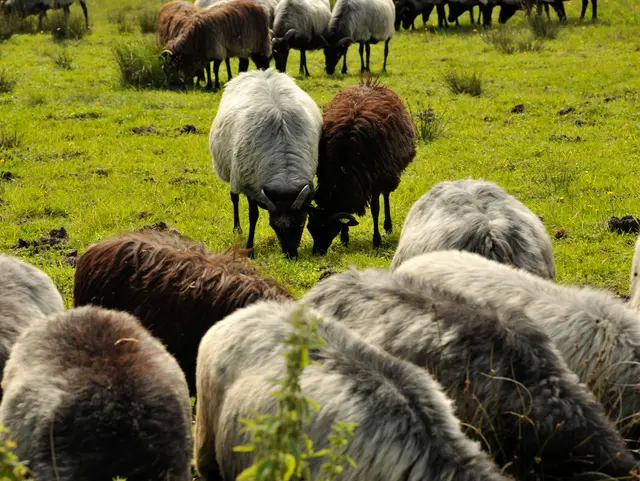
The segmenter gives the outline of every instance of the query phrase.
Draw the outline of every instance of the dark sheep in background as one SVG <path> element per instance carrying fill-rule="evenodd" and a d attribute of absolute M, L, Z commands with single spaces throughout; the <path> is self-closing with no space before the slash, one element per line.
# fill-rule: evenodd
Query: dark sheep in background
<path fill-rule="evenodd" d="M 492 260 L 522 268 L 543 278 L 554 280 L 556 273 L 552 244 L 544 226 L 538 217 L 520 201 L 506 192 L 497 184 L 479 179 L 465 179 L 438 183 L 413 204 L 405 220 L 391 268 L 394 269 L 407 260 L 418 255 L 434 251 L 454 249 L 474 252 Z"/>
<path fill-rule="evenodd" d="M 235 310 L 261 299 L 289 299 L 290 295 L 273 280 L 263 278 L 247 260 L 230 254 L 216 254 L 209 252 L 201 245 L 179 236 L 164 232 L 146 231 L 118 236 L 93 245 L 78 259 L 75 277 L 74 306 L 92 304 L 129 312 L 166 345 L 169 352 L 176 357 L 186 376 L 191 393 L 195 395 L 195 368 L 198 346 L 202 337 L 212 325 Z"/>
<path fill-rule="evenodd" d="M 320 412 L 312 411 L 313 420 L 305 429 L 316 450 L 328 448 L 328 438 L 335 420 L 358 423 L 352 438 L 344 451 L 355 461 L 358 467 L 345 466 L 338 479 L 345 481 L 508 481 L 480 448 L 462 434 L 459 420 L 454 417 L 452 404 L 440 387 L 427 372 L 392 356 L 369 344 L 339 323 L 327 318 L 321 320 L 311 308 L 299 314 L 299 304 L 269 302 L 258 303 L 238 311 L 212 328 L 203 339 L 198 355 L 198 395 L 195 442 L 196 466 L 206 481 L 234 481 L 239 473 L 253 462 L 253 453 L 234 453 L 233 447 L 248 442 L 237 419 L 253 417 L 253 409 L 264 414 L 277 414 L 279 400 L 270 393 L 275 389 L 270 379 L 284 376 L 286 367 L 282 357 L 286 348 L 282 341 L 296 332 L 287 321 L 294 315 L 316 321 L 318 334 L 327 343 L 308 353 L 313 364 L 306 367 L 300 379 L 302 393 L 318 403 Z M 319 479 L 324 458 L 312 458 L 309 463 L 311 479 Z"/>
<path fill-rule="evenodd" d="M 422 14 L 423 28 L 426 28 L 429 17 L 435 7 L 436 8 L 438 19 L 438 27 L 443 28 L 448 26 L 445 11 L 445 3 L 441 1 L 431 0 L 395 0 L 396 14 L 394 26 L 395 30 L 399 30 L 400 24 L 406 30 L 415 28 L 414 23 L 417 16 Z"/>
<path fill-rule="evenodd" d="M 17 337 L 32 323 L 52 314 L 63 311 L 64 307 L 62 297 L 50 277 L 34 266 L 15 257 L 0 253 L 0 378 Z M 3 392 L 0 388 L 0 400 Z"/>
<path fill-rule="evenodd" d="M 259 68 L 268 68 L 271 55 L 271 43 L 267 17 L 263 8 L 255 2 L 248 0 L 238 0 L 231 3 L 220 3 L 198 11 L 190 16 L 178 36 L 168 41 L 162 54 L 170 69 L 183 71 L 187 78 L 200 70 L 205 69 L 208 76 L 207 88 L 220 89 L 219 70 L 221 62 L 230 57 L 251 58 Z M 212 59 L 214 63 L 215 85 L 212 84 L 210 66 Z M 248 62 L 244 70 L 248 69 Z"/>
<path fill-rule="evenodd" d="M 500 25 L 505 23 L 519 10 L 524 10 L 530 14 L 534 14 L 533 11 L 534 7 L 537 15 L 541 15 L 543 6 L 546 12 L 548 18 L 549 16 L 549 5 L 555 10 L 559 20 L 562 22 L 566 21 L 566 14 L 563 2 L 563 0 L 498 0 L 498 5 L 500 5 L 499 21 Z"/>
<path fill-rule="evenodd" d="M 42 31 L 42 21 L 49 9 L 58 9 L 62 8 L 67 21 L 70 15 L 70 5 L 76 0 L 2 0 L 0 7 L 5 14 L 10 14 L 15 11 L 24 17 L 35 14 L 39 14 L 38 29 Z M 85 26 L 89 30 L 88 16 L 88 12 L 85 0 L 78 0 L 83 11 L 85 19 Z"/>
<path fill-rule="evenodd" d="M 481 13 L 482 9 L 481 4 L 478 0 L 450 0 L 448 3 L 449 13 L 447 18 L 448 22 L 456 22 L 458 25 L 458 19 L 464 12 L 468 11 L 470 15 L 470 21 L 472 25 L 475 24 L 473 11 L 474 7 L 478 6 L 480 11 L 477 18 L 477 23 L 480 24 L 481 20 Z"/>
<path fill-rule="evenodd" d="M 398 187 L 402 173 L 415 156 L 415 130 L 412 120 L 399 97 L 390 89 L 369 79 L 339 92 L 325 108 L 323 116 L 323 129 L 320 143 L 317 175 L 318 183 L 315 198 L 318 208 L 310 211 L 308 229 L 314 240 L 313 254 L 325 254 L 336 236 L 340 233 L 343 244 L 349 243 L 348 228 L 359 224 L 352 214 L 363 216 L 369 204 L 374 225 L 373 244 L 377 248 L 382 244 L 378 223 L 381 193 L 384 198 L 385 232 L 392 232 L 389 195 Z"/>
<path fill-rule="evenodd" d="M 192 428 L 190 400 L 184 375 L 175 360 L 158 340 L 152 337 L 131 314 L 94 307 L 84 307 L 51 316 L 46 322 L 33 324 L 18 339 L 7 363 L 2 384 L 5 394 L 0 407 L 0 424 L 10 429 L 8 437 L 17 443 L 16 456 L 29 462 L 28 466 L 37 481 L 110 481 L 119 476 L 131 481 L 189 481 L 192 449 Z"/>
<path fill-rule="evenodd" d="M 467 426 L 467 433 L 480 441 L 500 466 L 520 481 L 546 479 L 560 481 L 573 481 L 579 476 L 594 472 L 617 478 L 626 478 L 635 467 L 635 461 L 620 435 L 606 416 L 603 407 L 568 367 L 551 340 L 533 318 L 517 306 L 496 310 L 440 289 L 438 282 L 429 282 L 416 275 L 393 273 L 385 269 L 368 269 L 361 271 L 352 269 L 319 282 L 302 298 L 301 302 L 341 322 L 371 343 L 398 357 L 428 370 L 454 401 L 458 418 Z"/>

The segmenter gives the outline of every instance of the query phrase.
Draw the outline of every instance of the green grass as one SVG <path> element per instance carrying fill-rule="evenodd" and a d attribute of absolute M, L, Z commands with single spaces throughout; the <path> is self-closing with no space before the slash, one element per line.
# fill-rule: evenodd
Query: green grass
<path fill-rule="evenodd" d="M 278 278 L 298 296 L 310 288 L 327 268 L 342 270 L 350 266 L 389 266 L 404 219 L 413 202 L 439 181 L 473 176 L 496 181 L 542 217 L 554 244 L 559 282 L 591 284 L 626 293 L 635 236 L 609 233 L 605 227 L 610 216 L 640 215 L 640 143 L 638 103 L 640 99 L 640 6 L 634 0 L 600 3 L 600 23 L 578 22 L 578 3 L 566 2 L 568 22 L 558 39 L 545 40 L 543 51 L 504 55 L 486 43 L 464 15 L 463 26 L 440 32 L 432 28 L 398 33 L 390 43 L 388 73 L 380 76 L 415 112 L 418 101 L 433 108 L 447 127 L 443 136 L 419 145 L 417 156 L 404 175 L 400 187 L 391 196 L 395 232 L 383 236 L 383 248 L 373 251 L 371 215 L 367 214 L 351 232 L 351 246 L 344 248 L 336 241 L 325 258 L 311 256 L 312 239 L 305 230 L 298 261 L 283 260 L 266 214 L 261 211 L 256 238 L 256 262 L 265 274 Z M 76 249 L 81 254 L 90 244 L 115 234 L 162 221 L 217 251 L 245 243 L 248 230 L 247 202 L 241 199 L 242 237 L 232 234 L 232 209 L 228 186 L 213 174 L 207 136 L 222 92 L 213 93 L 197 88 L 186 91 L 124 87 L 112 47 L 138 41 L 138 34 L 120 33 L 118 24 L 108 23 L 122 9 L 133 22 L 137 13 L 151 6 L 142 0 L 115 2 L 96 0 L 90 3 L 91 33 L 67 45 L 74 69 L 58 68 L 45 54 L 58 48 L 49 33 L 15 34 L 1 44 L 0 69 L 18 81 L 9 93 L 0 93 L 0 132 L 17 133 L 21 142 L 0 145 L 0 171 L 13 173 L 14 180 L 0 182 L 0 250 L 23 257 L 50 273 L 70 304 L 74 271 L 65 254 Z M 310 79 L 297 78 L 298 53 L 293 51 L 288 66 L 300 85 L 323 107 L 340 89 L 358 82 L 358 47 L 349 49 L 349 75 L 325 76 L 322 52 L 309 52 Z M 442 77 L 451 70 L 482 73 L 483 93 L 478 97 L 451 94 Z M 64 225 L 70 238 L 58 246 L 13 250 L 19 239 L 32 240 Z M 375 75 L 382 67 L 382 45 L 373 45 L 371 63 Z M 530 26 L 519 12 L 508 25 L 530 35 Z M 185 135 L 176 130 L 187 123 L 197 126 L 195 135 Z M 524 114 L 510 113 L 514 105 L 525 104 Z M 153 43 L 153 34 L 146 34 L 139 42 Z M 563 116 L 558 112 L 570 106 L 575 110 Z M 154 127 L 136 135 L 135 127 Z M 72 15 L 81 14 L 77 4 L 73 4 Z M 562 230 L 567 237 L 554 238 Z M 238 60 L 232 61 L 235 76 Z"/>

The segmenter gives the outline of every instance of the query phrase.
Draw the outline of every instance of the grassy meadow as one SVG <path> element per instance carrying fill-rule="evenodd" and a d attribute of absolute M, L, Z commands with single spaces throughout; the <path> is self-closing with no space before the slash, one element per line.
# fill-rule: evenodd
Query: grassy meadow
<path fill-rule="evenodd" d="M 372 227 L 369 213 L 351 232 L 351 244 L 344 249 L 337 238 L 326 257 L 311 256 L 312 238 L 305 230 L 297 262 L 284 260 L 265 211 L 261 211 L 256 237 L 256 263 L 265 274 L 276 277 L 299 296 L 312 286 L 326 269 L 343 270 L 349 266 L 389 266 L 403 222 L 412 203 L 439 181 L 474 176 L 497 182 L 543 218 L 554 245 L 559 282 L 596 285 L 626 294 L 635 235 L 611 233 L 606 229 L 609 217 L 640 213 L 640 4 L 635 0 L 600 0 L 600 22 L 578 22 L 579 2 L 565 2 L 569 19 L 556 38 L 543 41 L 527 51 L 508 54 L 497 50 L 480 28 L 469 24 L 469 14 L 461 16 L 461 26 L 438 32 L 434 13 L 426 29 L 418 19 L 415 31 L 398 32 L 391 42 L 388 70 L 380 79 L 400 95 L 418 123 L 439 121 L 435 138 L 420 142 L 417 155 L 392 198 L 393 234 L 383 236 L 383 248 L 372 249 Z M 29 260 L 51 275 L 70 305 L 73 292 L 73 251 L 80 255 L 90 244 L 123 232 L 162 222 L 216 251 L 247 243 L 248 218 L 246 198 L 241 198 L 241 220 L 245 235 L 234 235 L 229 187 L 214 175 L 208 147 L 209 129 L 222 93 L 201 89 L 131 88 L 122 84 L 113 48 L 153 39 L 153 33 L 140 33 L 162 3 L 154 0 L 92 0 L 88 3 L 91 31 L 81 39 L 58 41 L 48 31 L 14 35 L 0 45 L 0 250 Z M 287 69 L 322 108 L 340 89 L 358 82 L 359 58 L 356 45 L 349 50 L 349 74 L 326 76 L 322 51 L 308 54 L 310 79 L 298 77 L 298 52 L 291 54 Z M 479 75 L 483 92 L 478 96 L 451 93 L 444 78 L 453 72 Z M 530 34 L 528 24 L 520 11 L 498 35 L 523 38 Z M 55 245 L 16 247 L 37 239 L 63 226 L 69 238 Z M 372 46 L 371 71 L 379 74 L 382 64 L 382 45 Z M 183 133 L 179 129 L 188 124 L 195 126 L 195 133 Z M 80 5 L 71 6 L 73 17 L 81 17 Z M 224 66 L 220 78 L 227 81 Z"/>

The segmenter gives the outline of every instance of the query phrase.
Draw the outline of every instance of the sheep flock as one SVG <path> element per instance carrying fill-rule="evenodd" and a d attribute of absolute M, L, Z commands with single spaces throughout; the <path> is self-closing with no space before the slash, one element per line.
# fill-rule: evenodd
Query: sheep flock
<path fill-rule="evenodd" d="M 436 11 L 439 26 L 447 26 L 465 12 L 488 26 L 495 7 L 503 24 L 518 10 L 552 10 L 565 21 L 563 0 L 336 0 L 179 0 L 171 0 L 158 10 L 155 41 L 166 73 L 223 92 L 201 153 L 225 190 L 234 225 L 224 235 L 246 235 L 246 244 L 214 250 L 175 231 L 147 228 L 97 239 L 76 258 L 72 305 L 68 306 L 45 268 L 0 252 L 0 440 L 25 462 L 35 481 L 227 481 L 260 479 L 246 474 L 255 461 L 245 420 L 257 414 L 276 415 L 281 407 L 274 380 L 287 376 L 287 340 L 297 335 L 292 319 L 314 328 L 322 342 L 308 349 L 308 365 L 297 373 L 300 391 L 317 404 L 290 451 L 329 450 L 334 422 L 354 423 L 353 435 L 341 449 L 351 459 L 331 478 L 340 481 L 570 481 L 638 480 L 640 457 L 640 236 L 633 251 L 628 302 L 602 289 L 558 283 L 553 246 L 542 218 L 497 183 L 473 177 L 436 182 L 415 196 L 405 219 L 392 218 L 391 202 L 417 152 L 418 133 L 405 102 L 379 78 L 369 75 L 372 44 L 385 53 L 379 71 L 393 73 L 393 33 Z M 368 210 L 374 228 L 362 250 L 376 250 L 395 225 L 400 239 L 387 266 L 352 267 L 320 279 L 300 297 L 256 266 L 256 225 L 262 211 L 287 262 L 304 262 L 303 233 L 309 230 L 313 256 L 327 256 L 336 237 L 346 246 Z M 286 71 L 290 49 L 300 50 L 299 75 L 310 76 L 306 53 L 323 49 L 326 74 L 348 73 L 347 53 L 351 44 L 358 44 L 361 77 L 356 84 L 343 88 L 322 108 Z M 43 17 L 50 8 L 68 11 L 73 0 L 0 0 L 1 11 Z M 309 458 L 306 481 L 326 475 L 322 458 Z M 229 59 L 239 58 L 239 71 L 234 77 Z M 224 61 L 227 81 L 221 82 L 219 69 Z M 79 0 L 88 26 L 87 3 Z M 239 214 L 246 199 L 247 222 Z M 597 18 L 597 0 L 591 0 L 593 17 Z"/>

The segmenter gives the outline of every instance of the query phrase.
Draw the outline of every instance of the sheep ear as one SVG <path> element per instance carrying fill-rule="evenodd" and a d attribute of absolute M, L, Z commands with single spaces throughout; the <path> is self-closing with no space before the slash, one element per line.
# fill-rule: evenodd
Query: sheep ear
<path fill-rule="evenodd" d="M 349 47 L 348 46 L 354 41 L 349 37 L 345 37 L 338 41 L 338 46 L 342 47 L 343 46 Z"/>
<path fill-rule="evenodd" d="M 300 209 L 308 198 L 311 193 L 311 192 L 308 185 L 305 185 L 301 190 L 291 207 L 292 210 L 296 210 Z"/>
<path fill-rule="evenodd" d="M 289 40 L 297 35 L 297 31 L 295 29 L 291 29 L 287 31 L 284 37 L 284 41 L 286 41 L 288 42 Z"/>
<path fill-rule="evenodd" d="M 331 216 L 329 220 L 330 221 L 336 220 L 342 224 L 348 226 L 355 226 L 359 225 L 359 223 L 354 216 L 348 213 L 340 212 L 342 213 L 337 213 Z"/>

